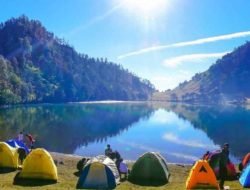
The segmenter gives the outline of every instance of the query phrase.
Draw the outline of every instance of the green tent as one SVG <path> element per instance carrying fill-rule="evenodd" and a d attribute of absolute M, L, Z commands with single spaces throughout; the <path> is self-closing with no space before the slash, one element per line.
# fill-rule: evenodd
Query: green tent
<path fill-rule="evenodd" d="M 135 163 L 132 168 L 132 170 L 129 176 L 129 181 L 136 184 L 143 185 L 151 185 L 156 186 L 163 185 L 167 183 L 168 183 L 170 174 L 165 160 L 160 154 L 153 152 L 148 152 L 141 156 Z"/>

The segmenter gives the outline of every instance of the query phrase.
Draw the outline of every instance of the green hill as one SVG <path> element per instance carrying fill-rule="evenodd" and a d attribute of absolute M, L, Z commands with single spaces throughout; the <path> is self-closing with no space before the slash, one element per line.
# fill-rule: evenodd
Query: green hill
<path fill-rule="evenodd" d="M 149 98 L 154 91 L 154 88 L 148 80 L 143 80 L 133 74 L 119 65 L 108 61 L 106 58 L 92 58 L 85 54 L 77 53 L 74 48 L 70 46 L 63 40 L 58 38 L 52 33 L 46 30 L 39 21 L 31 20 L 24 16 L 12 19 L 0 24 L 0 105 L 6 104 L 27 103 L 54 102 L 84 101 L 95 100 L 145 100 Z"/>
<path fill-rule="evenodd" d="M 154 100 L 161 100 L 182 102 L 201 103 L 229 103 L 227 102 L 239 103 L 248 102 L 250 97 L 250 87 L 249 83 L 250 79 L 250 42 L 249 42 L 239 47 L 232 52 L 224 56 L 220 59 L 206 71 L 202 73 L 196 74 L 190 81 L 186 81 L 173 90 L 169 90 L 163 93 L 155 93 L 153 99 Z"/>

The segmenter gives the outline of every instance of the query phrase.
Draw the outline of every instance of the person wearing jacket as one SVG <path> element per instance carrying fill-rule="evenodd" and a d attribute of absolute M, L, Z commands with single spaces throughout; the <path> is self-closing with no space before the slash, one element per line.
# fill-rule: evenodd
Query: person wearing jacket
<path fill-rule="evenodd" d="M 220 154 L 219 167 L 220 185 L 219 183 L 220 189 L 224 189 L 224 183 L 226 179 L 227 175 L 227 164 L 229 161 L 229 144 L 227 143 L 226 142 L 223 146 Z"/>

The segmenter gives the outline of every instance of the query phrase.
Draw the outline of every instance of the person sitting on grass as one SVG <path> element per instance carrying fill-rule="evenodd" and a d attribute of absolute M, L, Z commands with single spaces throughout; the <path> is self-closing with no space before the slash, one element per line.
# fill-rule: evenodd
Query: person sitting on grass
<path fill-rule="evenodd" d="M 108 144 L 106 149 L 105 150 L 105 156 L 106 156 L 112 159 L 113 153 L 113 152 L 110 145 Z"/>

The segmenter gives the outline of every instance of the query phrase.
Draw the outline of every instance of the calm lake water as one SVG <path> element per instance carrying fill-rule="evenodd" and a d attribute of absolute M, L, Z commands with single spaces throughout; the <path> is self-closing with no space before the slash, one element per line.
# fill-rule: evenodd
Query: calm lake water
<path fill-rule="evenodd" d="M 247 107 L 227 106 L 200 106 L 176 104 L 167 104 L 159 103 L 155 104 L 145 103 L 73 103 L 72 104 L 48 105 L 40 105 L 20 106 L 0 109 L 0 140 L 4 141 L 11 138 L 15 138 L 20 131 L 33 134 L 36 139 L 36 147 L 43 147 L 50 151 L 89 156 L 93 156 L 103 154 L 106 144 L 111 144 L 113 150 L 118 150 L 124 159 L 128 159 L 135 160 L 142 154 L 147 151 L 155 151 L 159 152 L 166 158 L 168 162 L 183 163 L 192 163 L 199 158 L 208 150 L 217 150 L 225 142 L 230 143 L 230 148 L 231 158 L 235 163 L 250 150 L 250 111 Z"/>

